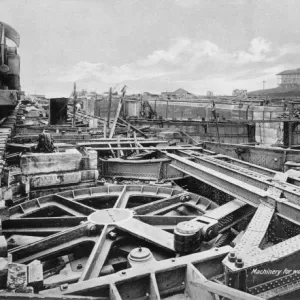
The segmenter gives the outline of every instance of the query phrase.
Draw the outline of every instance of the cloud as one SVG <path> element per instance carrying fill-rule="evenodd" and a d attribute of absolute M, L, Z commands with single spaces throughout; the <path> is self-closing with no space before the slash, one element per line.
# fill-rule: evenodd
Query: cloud
<path fill-rule="evenodd" d="M 58 80 L 64 82 L 71 82 L 81 80 L 85 80 L 98 78 L 100 80 L 107 83 L 114 83 L 121 82 L 129 80 L 137 80 L 163 76 L 168 73 L 155 68 L 146 72 L 145 73 L 145 69 L 139 68 L 139 64 L 125 64 L 119 67 L 114 66 L 110 67 L 103 63 L 90 63 L 86 61 L 80 62 L 69 70 L 66 70 L 64 74 L 59 77 Z"/>
<path fill-rule="evenodd" d="M 253 79 L 265 76 L 270 78 L 283 69 L 288 65 L 288 58 L 297 55 L 300 49 L 300 45 L 296 44 L 287 44 L 280 47 L 275 47 L 270 41 L 260 37 L 256 37 L 250 41 L 247 48 L 233 51 L 229 51 L 208 40 L 195 40 L 184 37 L 180 37 L 170 41 L 170 45 L 165 49 L 156 50 L 143 58 L 139 58 L 135 61 L 118 66 L 110 66 L 101 62 L 97 63 L 93 63 L 86 61 L 79 62 L 69 69 L 62 70 L 58 79 L 61 82 L 73 82 L 77 81 L 88 82 L 101 82 L 106 84 L 110 84 L 134 82 L 137 86 L 140 81 L 152 79 L 161 82 L 166 81 L 179 82 L 183 80 L 194 82 L 202 82 L 218 78 L 220 79 L 213 81 L 220 86 L 220 82 L 229 82 L 239 81 L 243 82 L 248 79 Z M 226 77 L 225 81 L 219 80 Z"/>
<path fill-rule="evenodd" d="M 193 7 L 191 6 L 199 5 L 199 0 L 175 0 L 175 4 L 176 4 L 181 7 Z"/>
<path fill-rule="evenodd" d="M 166 76 L 178 75 L 185 70 L 192 70 L 200 64 L 204 63 L 210 58 L 216 61 L 219 59 L 225 59 L 226 54 L 215 44 L 209 41 L 196 41 L 185 38 L 178 38 L 171 41 L 171 44 L 169 48 L 165 50 L 156 50 L 147 56 L 134 62 L 118 66 L 109 66 L 103 63 L 91 63 L 86 61 L 82 61 L 78 63 L 70 69 L 62 71 L 60 77 L 59 75 L 58 80 L 67 82 L 87 79 L 95 77 L 104 82 L 111 83 L 120 82 L 130 80 L 138 80 L 143 79 L 158 78 Z"/>
<path fill-rule="evenodd" d="M 252 40 L 250 44 L 249 49 L 246 51 L 238 51 L 237 54 L 237 63 L 242 64 L 246 64 L 252 62 L 259 62 L 264 60 L 267 58 L 267 54 L 272 51 L 271 50 L 272 45 L 270 41 L 266 40 L 261 37 L 257 37 Z"/>

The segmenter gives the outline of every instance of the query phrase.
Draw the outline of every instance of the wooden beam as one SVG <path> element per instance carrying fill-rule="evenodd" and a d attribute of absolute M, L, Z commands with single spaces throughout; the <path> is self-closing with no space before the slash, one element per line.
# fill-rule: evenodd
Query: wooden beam
<path fill-rule="evenodd" d="M 107 128 L 110 128 L 110 115 L 111 111 L 112 95 L 112 88 L 110 88 L 109 93 L 109 99 L 108 108 L 107 123 Z"/>
<path fill-rule="evenodd" d="M 114 134 L 117 123 L 119 117 L 123 102 L 123 97 L 122 97 L 119 102 L 116 113 L 112 128 L 111 129 L 110 133 L 109 138 L 112 138 Z"/>
<path fill-rule="evenodd" d="M 148 138 L 148 136 L 143 132 L 134 126 L 130 123 L 128 123 L 128 122 L 124 120 L 119 117 L 119 120 L 128 126 L 128 125 L 136 132 L 142 135 L 146 138 Z"/>

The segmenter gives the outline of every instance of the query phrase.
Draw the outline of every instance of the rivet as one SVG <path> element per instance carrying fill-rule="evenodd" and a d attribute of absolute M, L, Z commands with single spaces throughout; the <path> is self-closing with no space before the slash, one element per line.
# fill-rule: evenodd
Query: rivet
<path fill-rule="evenodd" d="M 242 258 L 237 258 L 235 262 L 235 266 L 238 268 L 242 268 L 244 266 L 244 262 L 243 262 Z"/>

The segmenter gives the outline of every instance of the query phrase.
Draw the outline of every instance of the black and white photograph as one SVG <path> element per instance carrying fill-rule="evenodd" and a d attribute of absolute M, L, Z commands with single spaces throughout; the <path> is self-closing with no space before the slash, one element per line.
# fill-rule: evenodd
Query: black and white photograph
<path fill-rule="evenodd" d="M 0 300 L 300 300 L 300 0 L 0 0 Z"/>

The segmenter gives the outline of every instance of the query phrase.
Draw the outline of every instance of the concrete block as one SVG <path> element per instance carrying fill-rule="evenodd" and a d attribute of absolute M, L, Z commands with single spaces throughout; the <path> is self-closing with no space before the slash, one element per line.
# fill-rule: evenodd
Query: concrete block
<path fill-rule="evenodd" d="M 81 182 L 92 181 L 94 181 L 98 179 L 99 174 L 97 170 L 86 170 L 81 172 Z"/>
<path fill-rule="evenodd" d="M 43 174 L 30 177 L 30 187 L 33 188 L 49 187 L 50 186 L 65 185 L 77 183 L 81 183 L 81 172 L 79 171 L 77 172 L 61 173 Z"/>
<path fill-rule="evenodd" d="M 0 257 L 0 289 L 6 288 L 7 277 L 8 271 L 8 259 L 3 257 Z"/>
<path fill-rule="evenodd" d="M 88 152 L 89 160 L 89 164 L 88 169 L 97 169 L 98 163 L 98 156 L 97 151 L 93 150 L 89 150 Z"/>
<path fill-rule="evenodd" d="M 82 170 L 86 170 L 97 169 L 98 159 L 98 155 L 96 151 L 94 150 L 89 150 L 82 158 L 81 164 L 80 166 Z"/>
<path fill-rule="evenodd" d="M 14 290 L 20 288 L 25 288 L 27 285 L 27 266 L 22 264 L 13 263 L 9 263 L 8 265 L 7 282 L 7 289 L 12 290 Z"/>
<path fill-rule="evenodd" d="M 7 257 L 7 243 L 6 239 L 2 234 L 0 237 L 0 257 Z"/>
<path fill-rule="evenodd" d="M 97 170 L 84 170 L 82 171 L 74 172 L 60 173 L 44 174 L 33 176 L 30 177 L 30 187 L 34 189 L 55 186 L 60 186 L 73 184 L 80 183 L 84 181 L 93 181 L 98 178 L 97 174 Z"/>
<path fill-rule="evenodd" d="M 35 292 L 36 292 L 40 291 L 43 287 L 43 267 L 42 263 L 38 260 L 34 260 L 27 266 L 28 268 L 28 286 L 32 286 L 33 287 Z"/>
<path fill-rule="evenodd" d="M 82 157 L 81 153 L 75 149 L 66 149 L 65 152 L 45 153 L 33 153 L 22 155 L 20 161 L 20 167 L 24 175 L 31 175 L 45 173 L 45 174 L 52 173 L 72 171 L 79 170 L 80 164 Z"/>
<path fill-rule="evenodd" d="M 0 190 L 0 199 L 4 201 L 11 200 L 13 196 L 12 188 L 11 187 L 7 188 L 9 187 L 1 187 Z"/>

